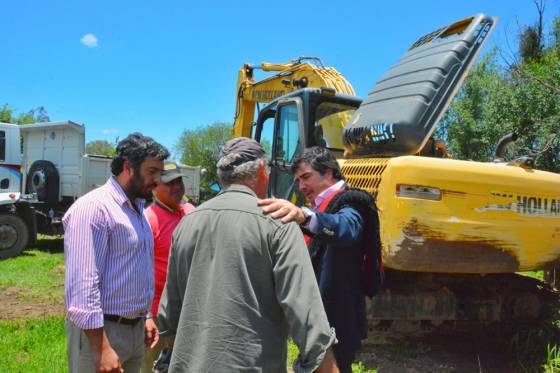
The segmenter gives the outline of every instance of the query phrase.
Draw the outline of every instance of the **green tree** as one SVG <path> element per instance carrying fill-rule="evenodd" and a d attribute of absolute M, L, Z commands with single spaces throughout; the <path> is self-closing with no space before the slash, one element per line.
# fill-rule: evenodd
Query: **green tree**
<path fill-rule="evenodd" d="M 492 158 L 494 146 L 501 136 L 510 131 L 511 123 L 495 111 L 504 103 L 497 103 L 507 99 L 506 91 L 507 85 L 501 69 L 496 62 L 496 52 L 488 54 L 475 66 L 459 91 L 441 124 L 436 136 L 446 140 L 449 152 L 456 158 L 486 161 Z"/>
<path fill-rule="evenodd" d="M 196 166 L 200 165 L 207 171 L 201 175 L 201 184 L 200 186 L 201 200 L 206 200 L 214 196 L 220 188 L 217 173 L 216 163 L 219 159 L 219 152 L 221 148 L 231 137 L 231 124 L 225 123 L 217 122 L 207 126 L 198 127 L 196 130 L 185 130 L 180 137 L 175 149 L 180 156 L 181 163 Z"/>
<path fill-rule="evenodd" d="M 516 145 L 517 149 L 526 154 L 539 154 L 536 163 L 537 168 L 553 171 L 560 172 L 559 157 L 560 148 L 557 141 L 549 144 L 552 139 L 560 133 L 560 56 L 558 46 L 545 49 L 539 59 L 525 62 L 516 69 L 512 71 L 511 84 L 513 92 L 512 109 L 512 119 L 516 132 L 521 136 Z"/>
<path fill-rule="evenodd" d="M 514 131 L 519 137 L 515 145 L 510 148 L 508 161 L 523 155 L 536 156 L 536 168 L 560 172 L 560 148 L 557 141 L 560 131 L 560 50 L 556 37 L 551 37 L 548 46 L 544 44 L 540 22 L 529 32 L 527 27 L 520 35 L 519 41 L 520 61 L 506 66 L 497 62 L 496 53 L 488 54 L 475 66 L 456 96 L 438 131 L 437 135 L 445 140 L 452 156 L 461 159 L 488 161 L 493 158 L 496 144 L 500 137 Z M 553 21 L 551 35 L 557 33 L 559 17 Z"/>
<path fill-rule="evenodd" d="M 0 108 L 0 122 L 6 123 L 21 124 L 28 124 L 40 122 L 46 122 L 50 121 L 50 119 L 45 108 L 41 106 L 18 115 L 15 114 L 15 110 L 6 103 L 4 106 Z"/>
<path fill-rule="evenodd" d="M 13 114 L 14 110 L 6 104 L 4 106 L 0 108 L 0 122 L 5 123 L 17 123 L 17 119 L 14 118 Z"/>
<path fill-rule="evenodd" d="M 542 52 L 542 35 L 539 34 L 537 27 L 531 26 L 527 26 L 521 34 L 520 38 L 519 51 L 520 56 L 524 60 L 534 59 L 539 57 Z"/>
<path fill-rule="evenodd" d="M 50 118 L 47 113 L 44 107 L 41 106 L 34 109 L 32 109 L 25 113 L 19 114 L 17 121 L 18 124 L 28 124 L 40 122 L 49 122 Z"/>
<path fill-rule="evenodd" d="M 111 157 L 113 156 L 116 150 L 114 146 L 109 142 L 105 140 L 95 140 L 87 143 L 85 149 L 87 154 L 104 156 Z"/>

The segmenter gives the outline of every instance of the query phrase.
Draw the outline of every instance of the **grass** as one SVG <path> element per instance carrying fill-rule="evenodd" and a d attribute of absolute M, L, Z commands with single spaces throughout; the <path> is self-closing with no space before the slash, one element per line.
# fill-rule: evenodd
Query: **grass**
<path fill-rule="evenodd" d="M 549 373 L 556 373 L 560 372 L 560 348 L 557 346 L 553 346 L 547 345 L 547 359 L 546 363 L 542 367 L 544 372 Z"/>
<path fill-rule="evenodd" d="M 40 319 L 32 319 L 12 321 L 0 321 L 0 352 L 0 372 L 20 373 L 35 372 L 67 372 L 65 331 L 64 327 L 64 316 Z"/>
<path fill-rule="evenodd" d="M 52 239 L 43 238 L 37 245 L 38 249 L 28 250 L 21 255 L 6 260 L 0 261 L 0 289 L 13 288 L 17 288 L 20 299 L 46 299 L 58 302 L 63 302 L 64 282 L 64 256 L 62 246 L 62 239 L 58 238 Z"/>
<path fill-rule="evenodd" d="M 544 271 L 540 270 L 542 271 L 532 271 L 524 272 L 520 272 L 518 273 L 525 276 L 532 277 L 538 279 L 542 281 L 544 280 Z"/>
<path fill-rule="evenodd" d="M 0 372 L 67 372 L 66 344 L 63 315 L 49 317 L 20 319 L 16 320 L 0 320 Z M 44 300 L 62 304 L 64 288 L 64 256 L 61 238 L 53 238 L 41 237 L 37 244 L 35 249 L 25 251 L 22 255 L 5 260 L 0 261 L 0 289 L 13 289 L 19 300 L 41 304 Z"/>
<path fill-rule="evenodd" d="M 293 362 L 296 358 L 299 352 L 298 347 L 291 341 L 289 341 L 288 346 L 288 367 L 291 367 Z M 377 370 L 367 368 L 362 362 L 359 362 L 352 364 L 352 372 L 355 373 L 377 373 Z"/>
<path fill-rule="evenodd" d="M 9 372 L 67 372 L 66 341 L 64 329 L 64 315 L 36 319 L 0 320 L 0 373 Z M 0 289 L 12 288 L 17 289 L 18 299 L 31 301 L 50 300 L 62 303 L 64 288 L 64 256 L 61 238 L 41 237 L 35 249 L 27 250 L 20 256 L 0 261 Z M 290 341 L 288 347 L 288 364 L 291 365 L 297 356 L 298 352 L 297 346 Z M 375 370 L 368 370 L 361 362 L 353 365 L 353 373 L 375 373 Z"/>

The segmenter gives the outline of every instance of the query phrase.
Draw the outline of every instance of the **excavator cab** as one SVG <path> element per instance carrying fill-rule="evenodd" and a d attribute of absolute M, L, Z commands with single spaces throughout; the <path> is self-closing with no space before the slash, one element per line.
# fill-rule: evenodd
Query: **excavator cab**
<path fill-rule="evenodd" d="M 291 164 L 296 157 L 302 153 L 303 149 L 314 145 L 326 147 L 338 158 L 342 157 L 344 150 L 341 134 L 343 129 L 343 124 L 348 122 L 361 103 L 362 99 L 343 94 L 338 94 L 330 89 L 305 88 L 293 92 L 274 101 L 262 109 L 254 126 L 253 138 L 262 143 L 270 156 L 271 174 L 269 189 L 269 195 L 290 200 L 300 205 L 304 204 L 305 198 L 297 189 L 290 171 Z"/>

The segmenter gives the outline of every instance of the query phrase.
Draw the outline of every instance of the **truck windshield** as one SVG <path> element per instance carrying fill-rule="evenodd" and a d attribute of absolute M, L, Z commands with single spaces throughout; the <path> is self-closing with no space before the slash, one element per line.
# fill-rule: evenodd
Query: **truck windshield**
<path fill-rule="evenodd" d="M 356 107 L 334 102 L 322 102 L 315 108 L 315 127 L 313 135 L 315 144 L 318 145 L 323 146 L 331 150 L 344 151 L 343 140 L 343 131 L 344 127 L 349 121 L 356 109 Z"/>

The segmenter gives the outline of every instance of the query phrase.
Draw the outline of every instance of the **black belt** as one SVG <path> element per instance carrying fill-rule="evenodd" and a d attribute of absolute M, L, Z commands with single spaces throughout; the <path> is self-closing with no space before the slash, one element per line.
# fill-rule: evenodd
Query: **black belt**
<path fill-rule="evenodd" d="M 145 319 L 142 317 L 140 317 L 132 319 L 125 318 L 121 316 L 115 315 L 104 314 L 104 319 L 110 321 L 115 322 L 120 324 L 131 325 L 136 325 L 139 321 Z"/>

